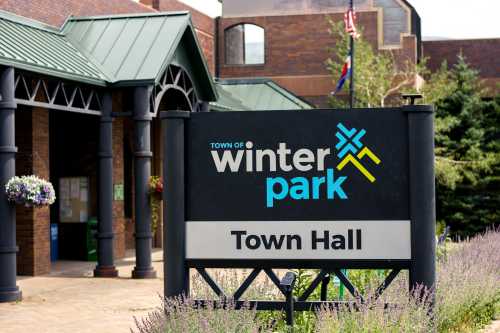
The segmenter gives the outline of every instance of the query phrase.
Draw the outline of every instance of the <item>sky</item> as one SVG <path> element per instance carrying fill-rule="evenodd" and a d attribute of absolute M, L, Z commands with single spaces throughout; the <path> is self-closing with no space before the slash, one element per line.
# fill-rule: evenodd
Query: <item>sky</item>
<path fill-rule="evenodd" d="M 459 39 L 466 38 L 500 38 L 500 0 L 408 0 L 414 6 L 421 17 L 422 23 L 422 36 L 426 39 L 438 37 L 443 38 Z M 220 3 L 216 0 L 179 0 L 213 17 L 220 15 L 221 10 Z"/>
<path fill-rule="evenodd" d="M 187 4 L 196 9 L 212 17 L 216 17 L 221 15 L 221 5 L 219 1 L 217 0 L 178 0 L 180 1 Z"/>
<path fill-rule="evenodd" d="M 482 38 L 495 37 L 500 38 L 500 0 L 409 0 L 420 15 L 422 23 L 422 37 L 441 37 L 457 39 L 464 38 Z"/>

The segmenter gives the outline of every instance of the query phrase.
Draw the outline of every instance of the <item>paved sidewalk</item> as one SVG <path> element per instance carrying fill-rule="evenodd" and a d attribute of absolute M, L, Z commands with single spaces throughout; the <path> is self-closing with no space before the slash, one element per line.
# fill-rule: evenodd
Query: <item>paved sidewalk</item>
<path fill-rule="evenodd" d="M 495 320 L 482 331 L 482 333 L 499 333 L 500 331 L 500 320 Z"/>
<path fill-rule="evenodd" d="M 92 273 L 95 263 L 79 262 L 57 262 L 53 269 L 53 273 L 40 277 L 19 277 L 18 284 L 23 293 L 23 301 L 18 303 L 0 304 L 0 332 L 5 333 L 100 333 L 129 332 L 131 327 L 135 327 L 134 322 L 134 316 L 140 318 L 160 305 L 160 295 L 163 291 L 163 285 L 161 251 L 155 251 L 153 255 L 154 265 L 160 278 L 152 280 L 134 280 L 130 278 L 134 263 L 134 257 L 129 257 L 118 262 L 120 278 L 114 279 L 97 279 L 92 277 Z"/>

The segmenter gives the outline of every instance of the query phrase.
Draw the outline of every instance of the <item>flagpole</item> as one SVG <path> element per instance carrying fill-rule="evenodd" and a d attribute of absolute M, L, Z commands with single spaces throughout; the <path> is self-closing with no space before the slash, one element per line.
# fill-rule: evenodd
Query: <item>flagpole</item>
<path fill-rule="evenodd" d="M 355 56 L 354 51 L 354 38 L 352 32 L 350 35 L 350 51 L 351 57 L 350 62 L 351 60 L 350 80 L 350 109 L 352 109 L 354 104 L 354 60 Z M 349 7 L 350 5 L 350 10 L 353 11 L 353 0 L 350 0 Z"/>

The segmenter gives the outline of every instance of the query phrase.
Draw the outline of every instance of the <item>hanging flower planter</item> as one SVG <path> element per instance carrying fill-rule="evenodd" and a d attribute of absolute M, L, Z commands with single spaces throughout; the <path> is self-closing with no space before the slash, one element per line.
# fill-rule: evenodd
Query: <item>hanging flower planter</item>
<path fill-rule="evenodd" d="M 159 216 L 162 197 L 163 189 L 163 181 L 161 177 L 157 176 L 151 176 L 149 180 L 149 191 L 148 189 L 150 199 L 150 203 L 152 215 L 152 224 L 151 228 L 154 235 L 158 226 Z"/>
<path fill-rule="evenodd" d="M 10 202 L 27 207 L 39 207 L 48 206 L 54 203 L 56 198 L 54 189 L 51 183 L 31 174 L 30 176 L 12 177 L 5 186 L 5 191 L 7 196 L 7 200 Z"/>
<path fill-rule="evenodd" d="M 163 181 L 161 177 L 157 176 L 151 176 L 149 180 L 149 191 L 150 196 L 155 197 L 158 199 L 162 200 L 163 186 Z"/>

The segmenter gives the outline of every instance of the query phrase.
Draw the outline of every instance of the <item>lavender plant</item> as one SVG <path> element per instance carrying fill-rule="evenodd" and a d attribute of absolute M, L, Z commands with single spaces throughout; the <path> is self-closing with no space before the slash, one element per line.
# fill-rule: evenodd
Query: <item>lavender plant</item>
<path fill-rule="evenodd" d="M 359 311 L 352 311 L 352 309 L 344 308 L 337 311 L 327 310 L 320 311 L 317 322 L 316 332 L 320 333 L 335 332 L 349 332 L 398 333 L 402 332 L 409 333 L 423 333 L 432 332 L 432 324 L 427 315 L 427 307 L 411 298 L 407 298 L 405 303 L 401 303 L 396 307 L 389 309 L 385 309 L 381 300 L 372 303 L 364 304 L 358 304 Z"/>
<path fill-rule="evenodd" d="M 38 207 L 50 205 L 54 203 L 56 198 L 54 189 L 51 183 L 31 174 L 30 176 L 14 177 L 9 180 L 5 187 L 6 196 L 8 201 L 16 204 L 23 205 L 26 207 Z"/>
<path fill-rule="evenodd" d="M 357 300 L 357 312 L 351 306 L 335 310 L 325 308 L 314 315 L 309 313 L 301 321 L 297 316 L 295 331 L 303 333 L 357 332 L 384 333 L 401 332 L 416 333 L 439 332 L 474 332 L 487 324 L 493 317 L 500 304 L 500 230 L 493 230 L 486 233 L 453 245 L 446 255 L 438 257 L 437 270 L 437 285 L 435 291 L 426 291 L 416 288 L 412 294 L 408 294 L 408 273 L 402 273 L 379 299 L 372 298 L 374 288 L 379 282 L 380 276 L 371 274 L 372 280 L 363 294 L 368 301 L 363 304 Z M 137 322 L 138 333 L 188 333 L 206 332 L 210 333 L 227 332 L 287 332 L 288 328 L 284 325 L 281 314 L 276 312 L 258 312 L 248 307 L 243 310 L 235 310 L 233 304 L 223 308 L 221 304 L 215 303 L 207 309 L 195 309 L 191 299 L 180 298 L 166 301 L 162 308 Z M 263 277 L 259 277 L 245 295 L 247 299 L 278 299 L 283 297 L 273 284 Z M 210 272 L 228 294 L 234 292 L 248 272 L 216 270 Z M 211 298 L 215 296 L 198 276 L 192 276 L 193 298 Z M 432 312 L 430 304 L 431 298 L 435 300 Z M 385 308 L 385 303 L 394 304 L 389 309 Z"/>
<path fill-rule="evenodd" d="M 221 303 L 215 303 L 204 309 L 197 309 L 192 300 L 184 297 L 164 300 L 162 308 L 139 321 L 136 319 L 137 333 L 241 333 L 263 333 L 267 332 L 261 329 L 264 325 L 256 317 L 256 311 L 247 306 L 240 310 L 235 310 L 235 305 L 230 303 L 224 308 Z"/>
<path fill-rule="evenodd" d="M 407 289 L 408 281 L 407 275 L 403 275 L 397 280 L 393 284 L 379 300 L 358 305 L 361 311 L 331 310 L 324 310 L 319 313 L 316 329 L 317 333 L 330 332 L 413 332 L 418 333 L 435 332 L 475 332 L 492 320 L 495 314 L 495 309 L 500 301 L 500 231 L 490 231 L 453 246 L 452 250 L 438 260 L 437 269 L 437 284 L 434 295 L 428 291 L 423 293 L 419 290 L 415 290 L 413 295 L 408 295 Z M 385 311 L 383 303 L 397 304 L 397 307 Z M 430 317 L 430 300 L 431 296 L 435 299 L 434 308 Z M 423 298 L 412 296 L 424 294 Z"/>
<path fill-rule="evenodd" d="M 437 271 L 438 276 L 436 294 L 436 324 L 438 332 L 457 332 L 469 330 L 475 330 L 487 324 L 494 317 L 495 307 L 500 303 L 500 230 L 481 234 L 471 239 L 466 240 L 457 246 L 438 262 Z"/>

